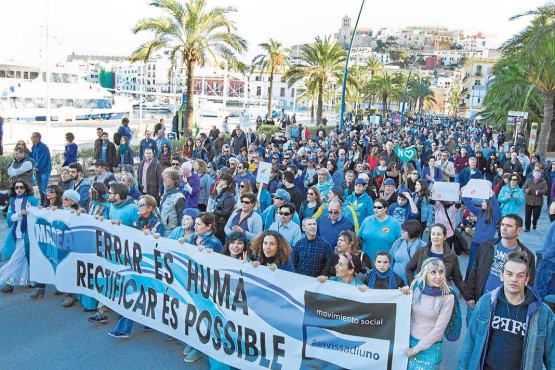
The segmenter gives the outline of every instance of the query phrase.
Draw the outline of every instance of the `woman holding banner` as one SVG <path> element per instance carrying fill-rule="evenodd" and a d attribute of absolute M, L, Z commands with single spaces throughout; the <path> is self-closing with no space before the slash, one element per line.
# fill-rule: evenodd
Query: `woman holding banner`
<path fill-rule="evenodd" d="M 319 276 L 317 279 L 322 283 L 329 281 L 341 282 L 350 285 L 359 286 L 362 292 L 368 288 L 357 276 L 357 274 L 362 274 L 366 272 L 366 270 L 358 256 L 352 253 L 343 253 L 339 255 L 339 260 L 335 267 L 335 276 L 327 277 L 329 276 Z"/>
<path fill-rule="evenodd" d="M 462 319 L 457 299 L 448 286 L 443 262 L 438 258 L 430 257 L 423 262 L 422 267 L 409 288 L 405 287 L 401 289 L 406 295 L 412 290 L 411 320 L 410 331 L 410 347 L 405 350 L 405 355 L 409 358 L 407 370 L 433 369 L 439 370 L 442 362 L 442 338 L 445 334 L 446 339 L 450 341 L 458 340 L 462 324 Z"/>
<path fill-rule="evenodd" d="M 294 272 L 294 268 L 290 259 L 292 250 L 284 237 L 280 234 L 274 231 L 265 231 L 260 235 L 252 240 L 251 247 L 256 256 L 256 260 L 252 262 L 253 267 L 257 267 L 260 265 L 268 266 L 271 270 L 275 270 L 276 268 L 287 271 Z"/>
<path fill-rule="evenodd" d="M 151 235 L 158 237 L 164 234 L 164 226 L 160 220 L 154 215 L 157 205 L 156 199 L 150 195 L 142 195 L 139 199 L 137 206 L 139 215 L 138 220 L 134 223 L 134 227 L 144 232 L 145 235 Z M 115 338 L 128 338 L 133 326 L 133 321 L 125 317 L 121 316 L 115 328 L 109 335 Z M 145 326 L 142 331 L 152 331 L 153 329 Z"/>
<path fill-rule="evenodd" d="M 10 202 L 8 211 L 6 218 L 10 230 L 7 236 L 2 252 L 2 260 L 11 259 L 0 270 L 0 286 L 3 286 L 0 292 L 7 293 L 13 293 L 15 284 L 24 286 L 29 283 L 29 242 L 27 234 L 27 208 L 31 206 L 39 206 L 39 201 L 33 196 L 34 192 L 33 188 L 27 181 L 16 179 L 10 188 Z"/>

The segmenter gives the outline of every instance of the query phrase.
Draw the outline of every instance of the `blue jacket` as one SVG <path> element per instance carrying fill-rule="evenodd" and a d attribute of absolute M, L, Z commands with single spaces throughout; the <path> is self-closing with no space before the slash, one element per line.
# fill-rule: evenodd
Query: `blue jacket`
<path fill-rule="evenodd" d="M 437 182 L 442 181 L 443 177 L 443 176 L 442 172 L 440 168 L 435 168 L 433 181 L 429 181 L 426 176 L 431 174 L 430 173 L 430 168 L 431 167 L 427 166 L 422 169 L 422 179 L 426 181 L 427 181 L 428 185 L 432 184 L 433 182 Z"/>
<path fill-rule="evenodd" d="M 469 167 L 465 167 L 460 173 L 459 176 L 459 180 L 460 186 L 461 188 L 465 186 L 466 186 L 470 179 L 481 179 L 483 178 L 483 174 L 480 170 L 476 168 L 474 174 L 471 174 Z"/>
<path fill-rule="evenodd" d="M 498 197 L 498 201 L 500 205 L 501 209 L 501 215 L 504 216 L 508 214 L 519 214 L 519 207 L 523 204 L 525 200 L 523 190 L 517 186 L 515 188 L 511 188 L 510 184 L 502 187 L 499 193 Z M 509 194 L 513 196 L 512 198 L 509 198 Z"/>
<path fill-rule="evenodd" d="M 73 143 L 69 144 L 69 143 L 65 145 L 64 152 L 64 159 L 63 166 L 68 166 L 69 164 L 77 162 L 77 156 L 78 148 L 77 144 Z"/>
<path fill-rule="evenodd" d="M 482 209 L 475 206 L 470 198 L 463 197 L 462 200 L 466 208 L 470 210 L 477 218 L 475 225 L 475 231 L 471 241 L 477 244 L 481 244 L 487 240 L 496 237 L 497 226 L 501 218 L 501 211 L 497 200 L 494 196 L 489 198 L 492 208 L 492 220 L 488 225 L 486 222 L 486 213 Z"/>
<path fill-rule="evenodd" d="M 129 197 L 121 203 L 117 205 L 111 203 L 108 211 L 109 219 L 114 220 L 121 220 L 122 224 L 128 226 L 132 227 L 137 218 L 138 214 L 138 209 L 132 198 Z"/>
<path fill-rule="evenodd" d="M 32 149 L 30 157 L 34 159 L 35 163 L 35 167 L 38 173 L 50 173 L 52 169 L 51 158 L 49 149 L 43 142 L 38 142 L 37 144 L 32 146 Z"/>
<path fill-rule="evenodd" d="M 547 305 L 542 302 L 538 294 L 534 289 L 527 286 L 526 290 L 530 290 L 536 299 L 528 305 L 527 318 L 527 326 L 523 356 L 520 369 L 525 370 L 542 370 L 544 365 L 546 369 L 555 369 L 555 315 Z M 498 295 L 502 286 L 484 295 L 478 302 L 471 319 L 461 351 L 458 366 L 459 370 L 474 369 L 483 369 L 490 332 L 489 328 L 498 302 Z"/>
<path fill-rule="evenodd" d="M 69 188 L 75 190 L 79 193 L 80 197 L 79 206 L 83 208 L 88 212 L 90 203 L 90 189 L 92 185 L 92 181 L 84 177 L 77 186 L 74 180 L 71 182 Z"/>
<path fill-rule="evenodd" d="M 552 222 L 549 228 L 545 238 L 543 253 L 543 257 L 536 269 L 536 276 L 534 285 L 543 300 L 547 295 L 551 295 L 555 294 L 555 223 Z"/>

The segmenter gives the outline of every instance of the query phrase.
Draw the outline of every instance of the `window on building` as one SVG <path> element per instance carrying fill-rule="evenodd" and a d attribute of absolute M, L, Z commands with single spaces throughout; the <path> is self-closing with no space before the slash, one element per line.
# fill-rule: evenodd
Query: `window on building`
<path fill-rule="evenodd" d="M 295 88 L 292 88 L 291 91 L 291 97 L 295 97 Z"/>
<path fill-rule="evenodd" d="M 257 96 L 261 96 L 261 88 L 259 85 L 256 89 L 256 94 Z"/>
<path fill-rule="evenodd" d="M 283 87 L 281 88 L 280 89 L 280 97 L 285 97 L 285 88 Z"/>
<path fill-rule="evenodd" d="M 255 81 L 262 81 L 262 76 L 255 76 Z"/>

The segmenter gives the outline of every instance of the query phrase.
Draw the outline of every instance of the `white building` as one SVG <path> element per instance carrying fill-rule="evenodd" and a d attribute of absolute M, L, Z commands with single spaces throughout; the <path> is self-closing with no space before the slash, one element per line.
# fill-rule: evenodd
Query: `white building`
<path fill-rule="evenodd" d="M 351 18 L 346 15 L 342 19 L 342 23 L 341 27 L 338 32 L 334 35 L 334 39 L 341 44 L 343 48 L 348 48 L 353 30 L 353 27 L 351 27 Z M 371 28 L 357 27 L 356 33 L 354 38 L 352 47 L 370 47 L 371 45 L 373 32 Z"/>

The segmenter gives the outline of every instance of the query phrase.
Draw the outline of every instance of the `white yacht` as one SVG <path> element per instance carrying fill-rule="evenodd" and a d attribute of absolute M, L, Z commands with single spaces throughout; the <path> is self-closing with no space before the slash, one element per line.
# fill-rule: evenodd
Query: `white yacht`
<path fill-rule="evenodd" d="M 50 116 L 52 121 L 62 121 L 69 122 L 77 120 L 92 120 L 96 119 L 111 120 L 120 120 L 125 116 L 129 116 L 133 106 L 127 98 L 115 96 L 109 91 L 98 84 L 90 83 L 81 78 L 78 74 L 61 69 L 49 70 L 50 80 L 47 84 L 46 72 L 34 67 L 29 67 L 0 64 L 0 115 L 7 119 L 18 121 L 46 121 L 46 113 L 47 95 L 50 101 Z"/>

